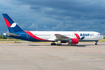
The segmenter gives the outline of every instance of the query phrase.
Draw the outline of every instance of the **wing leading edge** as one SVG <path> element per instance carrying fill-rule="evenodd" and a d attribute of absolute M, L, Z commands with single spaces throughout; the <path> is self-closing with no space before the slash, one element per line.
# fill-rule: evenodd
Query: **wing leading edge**
<path fill-rule="evenodd" d="M 59 34 L 55 34 L 56 38 L 56 40 L 69 40 L 70 38 L 66 36 Z"/>

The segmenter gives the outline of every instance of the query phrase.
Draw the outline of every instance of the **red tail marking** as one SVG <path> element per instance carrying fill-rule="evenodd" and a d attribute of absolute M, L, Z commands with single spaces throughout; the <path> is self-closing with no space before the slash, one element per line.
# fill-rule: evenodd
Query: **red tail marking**
<path fill-rule="evenodd" d="M 5 17 L 4 19 L 7 26 L 8 27 L 12 26 L 11 25 L 7 19 Z"/>
<path fill-rule="evenodd" d="M 76 33 L 74 33 L 78 40 L 79 38 L 80 40 L 80 36 Z"/>

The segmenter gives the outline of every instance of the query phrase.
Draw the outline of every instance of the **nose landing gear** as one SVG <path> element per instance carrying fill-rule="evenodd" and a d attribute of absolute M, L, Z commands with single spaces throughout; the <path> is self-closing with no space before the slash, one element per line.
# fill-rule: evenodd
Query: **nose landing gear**
<path fill-rule="evenodd" d="M 95 41 L 95 45 L 97 45 L 98 41 Z"/>

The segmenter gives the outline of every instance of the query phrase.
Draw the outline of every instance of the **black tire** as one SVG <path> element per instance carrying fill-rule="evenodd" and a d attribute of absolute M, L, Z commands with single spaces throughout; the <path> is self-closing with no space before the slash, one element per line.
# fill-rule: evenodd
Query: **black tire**
<path fill-rule="evenodd" d="M 94 44 L 97 45 L 97 42 Z"/>
<path fill-rule="evenodd" d="M 60 46 L 62 44 L 57 44 L 57 46 Z"/>
<path fill-rule="evenodd" d="M 56 43 L 53 44 L 56 45 Z"/>
<path fill-rule="evenodd" d="M 56 43 L 51 43 L 51 45 L 56 45 Z"/>
<path fill-rule="evenodd" d="M 50 44 L 53 45 L 53 43 Z"/>

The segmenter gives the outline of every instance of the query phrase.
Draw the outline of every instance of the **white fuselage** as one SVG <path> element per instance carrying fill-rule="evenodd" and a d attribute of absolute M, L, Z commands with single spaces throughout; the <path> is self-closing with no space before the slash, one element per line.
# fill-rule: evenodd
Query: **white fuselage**
<path fill-rule="evenodd" d="M 84 37 L 85 38 L 81 41 L 94 41 L 98 40 L 103 39 L 103 35 L 100 34 L 100 33 L 92 31 L 30 31 L 31 33 L 40 38 L 48 40 L 54 41 L 56 38 L 55 34 L 60 34 L 66 36 L 70 38 L 75 38 L 77 37 L 73 34 L 76 33 L 80 36 L 80 38 Z"/>

